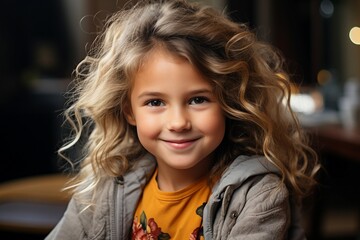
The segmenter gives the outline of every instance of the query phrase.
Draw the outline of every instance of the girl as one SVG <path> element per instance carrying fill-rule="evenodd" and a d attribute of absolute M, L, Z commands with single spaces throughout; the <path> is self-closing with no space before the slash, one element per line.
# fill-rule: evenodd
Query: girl
<path fill-rule="evenodd" d="M 297 121 L 289 106 L 290 83 L 282 68 L 282 60 L 278 53 L 268 45 L 258 41 L 255 36 L 245 25 L 236 23 L 212 9 L 178 0 L 159 0 L 141 2 L 112 16 L 108 21 L 103 34 L 98 39 L 93 52 L 77 68 L 78 83 L 74 91 L 72 104 L 65 114 L 73 127 L 75 135 L 72 141 L 60 149 L 60 154 L 75 145 L 88 129 L 89 134 L 80 169 L 73 184 L 74 194 L 62 219 L 46 239 L 304 239 L 304 233 L 299 225 L 296 200 L 307 194 L 315 182 L 314 177 L 319 167 L 315 153 L 306 143 Z"/>

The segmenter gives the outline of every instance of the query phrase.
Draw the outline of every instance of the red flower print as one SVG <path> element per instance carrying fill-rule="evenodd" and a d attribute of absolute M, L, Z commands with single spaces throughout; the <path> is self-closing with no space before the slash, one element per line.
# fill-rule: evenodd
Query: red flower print
<path fill-rule="evenodd" d="M 190 235 L 189 240 L 197 240 L 198 238 L 198 233 L 200 229 L 201 228 L 196 228 Z"/>
<path fill-rule="evenodd" d="M 132 232 L 132 240 L 158 240 L 158 239 L 162 240 L 166 240 L 170 239 L 170 235 L 166 233 L 161 232 L 161 228 L 159 228 L 157 223 L 155 222 L 154 218 L 150 218 L 148 221 L 146 215 L 143 211 L 140 217 L 140 222 L 138 222 L 138 218 L 136 216 L 133 223 Z"/>
<path fill-rule="evenodd" d="M 158 239 L 158 237 L 161 233 L 161 228 L 158 228 L 158 226 L 156 222 L 155 222 L 153 218 L 150 218 L 148 221 L 148 225 L 149 229 L 148 234 L 151 235 L 151 239 Z"/>
<path fill-rule="evenodd" d="M 138 221 L 137 217 L 135 217 L 132 228 L 132 240 L 145 240 L 147 239 L 146 234 L 146 233 L 142 227 L 142 226 Z"/>

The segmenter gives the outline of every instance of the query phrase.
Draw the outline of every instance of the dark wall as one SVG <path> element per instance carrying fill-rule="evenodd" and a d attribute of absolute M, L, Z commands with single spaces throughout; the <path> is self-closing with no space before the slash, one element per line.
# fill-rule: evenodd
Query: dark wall
<path fill-rule="evenodd" d="M 70 40 L 70 36 L 66 22 L 66 14 L 61 6 L 62 1 L 36 0 L 29 1 L 15 0 L 6 0 L 1 2 L 0 27 L 1 31 L 0 39 L 0 153 L 1 166 L 0 171 L 0 181 L 27 176 L 59 171 L 56 164 L 57 159 L 56 150 L 59 145 L 60 125 L 62 121 L 59 110 L 63 109 L 64 100 L 61 90 L 49 86 L 55 86 L 69 78 L 74 65 L 73 46 Z M 47 85 L 43 86 L 44 81 Z"/>
<path fill-rule="evenodd" d="M 228 11 L 232 18 L 237 21 L 248 23 L 250 27 L 259 33 L 259 38 L 272 44 L 280 50 L 287 60 L 287 69 L 297 83 L 305 85 L 316 85 L 317 72 L 323 67 L 325 61 L 330 60 L 326 55 L 328 48 L 323 45 L 324 32 L 328 22 L 321 17 L 319 12 L 320 0 L 269 0 L 266 5 L 261 5 L 266 1 L 242 0 L 229 0 Z M 264 20 L 263 16 L 258 15 L 268 11 L 268 19 Z M 262 29 L 265 24 L 266 29 Z"/>

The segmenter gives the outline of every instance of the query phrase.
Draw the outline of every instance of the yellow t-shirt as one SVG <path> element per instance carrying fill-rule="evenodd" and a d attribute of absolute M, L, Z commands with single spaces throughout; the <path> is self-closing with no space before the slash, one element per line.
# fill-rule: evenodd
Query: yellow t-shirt
<path fill-rule="evenodd" d="M 181 190 L 174 192 L 164 192 L 159 190 L 156 179 L 157 173 L 156 171 L 152 178 L 145 188 L 142 197 L 139 202 L 135 213 L 132 232 L 132 240 L 143 239 L 178 239 L 182 240 L 189 239 L 193 240 L 198 239 L 204 239 L 202 233 L 202 211 L 210 195 L 210 188 L 208 185 L 207 179 L 203 179 Z"/>

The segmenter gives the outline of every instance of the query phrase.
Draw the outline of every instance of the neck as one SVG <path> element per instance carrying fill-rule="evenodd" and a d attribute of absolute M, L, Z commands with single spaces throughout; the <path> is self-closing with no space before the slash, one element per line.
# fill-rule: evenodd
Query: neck
<path fill-rule="evenodd" d="M 157 180 L 158 186 L 161 191 L 170 192 L 178 191 L 200 180 L 208 174 L 210 170 L 210 165 L 206 160 L 204 165 L 202 162 L 190 169 L 170 169 L 166 166 L 158 165 L 158 171 Z"/>

